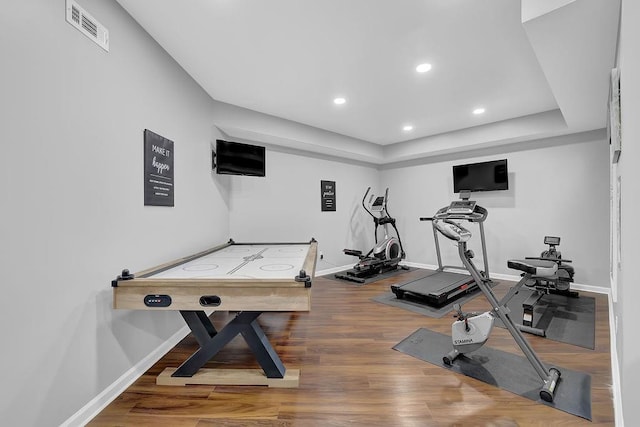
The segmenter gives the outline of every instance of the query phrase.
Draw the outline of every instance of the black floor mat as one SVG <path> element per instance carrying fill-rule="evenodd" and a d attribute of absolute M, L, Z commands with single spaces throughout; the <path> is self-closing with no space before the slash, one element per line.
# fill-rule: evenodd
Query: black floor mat
<path fill-rule="evenodd" d="M 590 375 L 560 367 L 561 377 L 557 385 L 553 404 L 539 398 L 539 391 L 542 386 L 542 381 L 529 362 L 525 357 L 490 348 L 485 345 L 478 350 L 465 356 L 458 357 L 451 366 L 445 365 L 441 358 L 452 349 L 451 337 L 424 328 L 420 328 L 395 346 L 395 350 L 435 365 L 476 379 L 540 403 L 586 419 L 591 421 L 591 379 Z"/>
<path fill-rule="evenodd" d="M 399 274 L 406 273 L 417 269 L 413 267 L 398 267 L 397 269 L 373 276 L 365 279 L 364 283 L 360 283 L 348 280 L 337 278 L 336 275 L 344 274 L 348 269 L 342 271 L 321 276 L 325 278 L 334 280 L 343 283 L 355 285 L 364 285 L 378 281 L 387 278 L 395 276 Z"/>
<path fill-rule="evenodd" d="M 591 349 L 595 349 L 595 298 L 583 296 L 573 297 L 549 294 L 543 296 L 541 300 L 534 306 L 533 326 L 546 331 L 546 338 L 553 340 Z M 534 291 L 524 288 L 519 291 L 507 304 L 511 312 L 511 317 L 514 322 L 522 324 L 523 311 L 522 304 Z M 504 327 L 500 319 L 496 318 L 496 326 Z"/>

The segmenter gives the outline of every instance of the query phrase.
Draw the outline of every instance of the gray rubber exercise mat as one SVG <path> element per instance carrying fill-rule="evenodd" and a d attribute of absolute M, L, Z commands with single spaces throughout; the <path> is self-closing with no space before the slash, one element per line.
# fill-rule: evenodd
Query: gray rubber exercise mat
<path fill-rule="evenodd" d="M 583 296 L 573 297 L 562 295 L 547 294 L 543 296 L 541 300 L 534 306 L 533 326 L 546 331 L 546 338 L 590 349 L 595 349 L 595 313 L 596 307 L 595 298 Z M 522 304 L 534 291 L 526 288 L 519 291 L 508 304 L 512 320 L 517 323 L 522 323 L 523 310 Z M 496 318 L 495 326 L 504 327 L 503 322 Z"/>
<path fill-rule="evenodd" d="M 451 366 L 445 365 L 441 358 L 452 349 L 451 337 L 424 328 L 420 328 L 392 348 L 398 351 L 448 370 L 468 376 L 540 403 L 586 419 L 591 421 L 591 379 L 590 375 L 560 367 L 561 377 L 557 386 L 553 404 L 542 400 L 539 396 L 539 391 L 542 385 L 542 381 L 528 361 L 526 357 L 491 348 L 486 345 L 476 351 L 465 356 L 458 357 Z"/>

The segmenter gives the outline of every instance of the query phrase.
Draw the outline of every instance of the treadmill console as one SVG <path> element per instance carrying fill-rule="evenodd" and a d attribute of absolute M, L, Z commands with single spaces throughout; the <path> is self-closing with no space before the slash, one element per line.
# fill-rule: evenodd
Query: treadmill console
<path fill-rule="evenodd" d="M 451 202 L 447 210 L 447 213 L 452 214 L 471 214 L 474 212 L 476 205 L 476 201 L 466 200 L 458 200 Z"/>

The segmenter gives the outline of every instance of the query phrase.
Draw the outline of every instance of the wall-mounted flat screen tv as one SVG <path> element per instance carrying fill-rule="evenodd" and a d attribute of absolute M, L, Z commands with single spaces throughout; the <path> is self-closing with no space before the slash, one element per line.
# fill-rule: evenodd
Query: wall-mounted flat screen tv
<path fill-rule="evenodd" d="M 266 174 L 265 147 L 241 143 L 227 141 L 218 139 L 216 142 L 216 150 L 213 156 L 214 166 L 218 174 L 253 176 L 264 177 Z"/>
<path fill-rule="evenodd" d="M 508 190 L 508 176 L 507 159 L 453 166 L 453 173 L 454 193 L 467 190 L 472 192 L 479 191 Z"/>

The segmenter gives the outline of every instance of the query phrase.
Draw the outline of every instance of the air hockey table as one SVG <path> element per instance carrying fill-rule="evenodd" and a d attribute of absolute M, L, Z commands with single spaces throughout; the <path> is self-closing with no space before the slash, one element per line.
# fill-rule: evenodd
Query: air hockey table
<path fill-rule="evenodd" d="M 158 385 L 210 384 L 223 385 L 265 385 L 273 387 L 298 387 L 299 370 L 286 369 L 257 321 L 262 312 L 279 311 L 309 311 L 312 280 L 315 275 L 317 256 L 317 242 L 312 239 L 302 243 L 237 243 L 231 240 L 224 244 L 205 251 L 133 274 L 124 269 L 112 283 L 114 308 L 136 310 L 178 310 L 198 342 L 200 348 L 177 368 L 166 368 L 156 379 Z M 240 369 L 208 369 L 203 366 L 240 333 L 245 339 L 262 370 Z M 237 312 L 234 318 L 218 332 L 204 310 Z"/>

